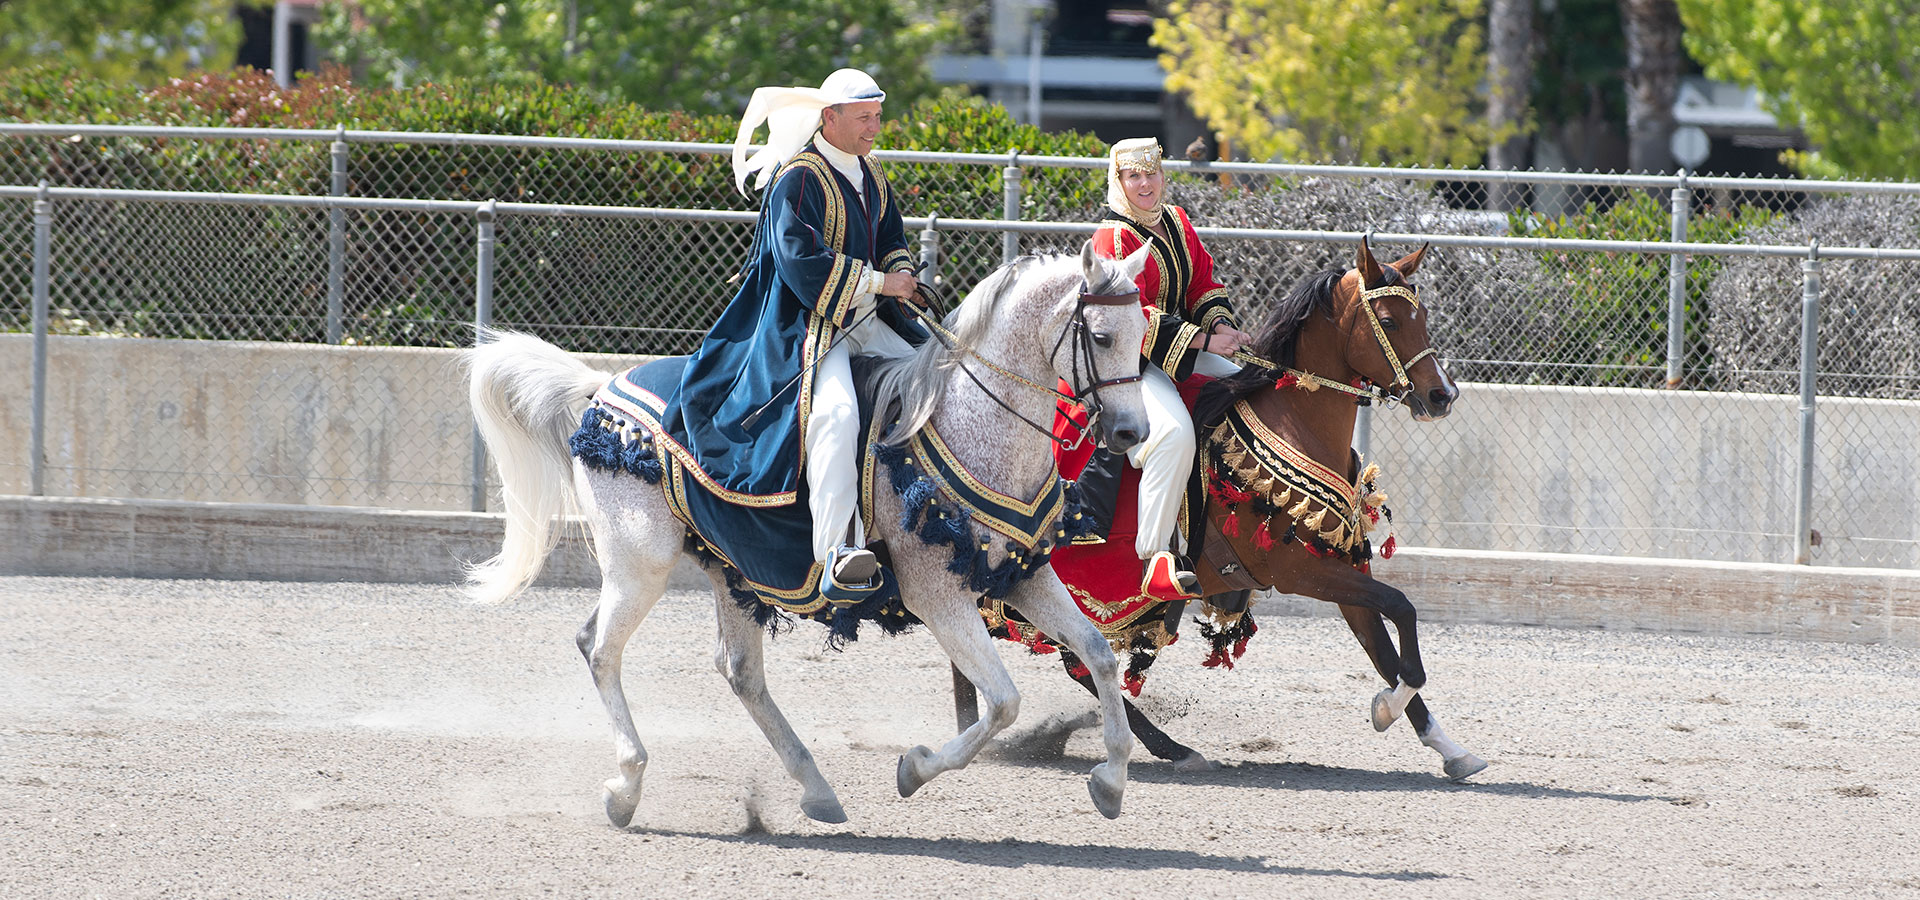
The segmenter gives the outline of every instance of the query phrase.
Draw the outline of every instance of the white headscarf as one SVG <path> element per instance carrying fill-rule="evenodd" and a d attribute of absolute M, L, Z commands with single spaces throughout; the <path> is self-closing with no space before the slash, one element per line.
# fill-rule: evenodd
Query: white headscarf
<path fill-rule="evenodd" d="M 1150 227 L 1158 224 L 1165 207 L 1165 192 L 1152 209 L 1144 210 L 1134 204 L 1122 186 L 1120 172 L 1125 171 L 1155 172 L 1161 169 L 1162 150 L 1156 138 L 1132 138 L 1117 142 L 1111 147 L 1108 175 L 1107 205 L 1109 209 L 1143 226 Z"/>
<path fill-rule="evenodd" d="M 763 189 L 778 169 L 805 147 L 819 128 L 822 108 L 846 103 L 884 101 L 885 94 L 870 75 L 858 69 L 844 68 L 831 73 L 819 88 L 795 87 L 762 87 L 755 90 L 743 116 L 733 149 L 733 162 L 737 189 L 745 195 L 747 178 L 758 173 L 754 189 Z M 749 158 L 747 151 L 754 133 L 764 122 L 769 132 L 767 144 Z"/>

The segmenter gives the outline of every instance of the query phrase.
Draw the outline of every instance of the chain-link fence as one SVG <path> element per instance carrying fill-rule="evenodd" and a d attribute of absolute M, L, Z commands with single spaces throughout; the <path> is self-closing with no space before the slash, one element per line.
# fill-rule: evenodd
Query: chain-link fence
<path fill-rule="evenodd" d="M 752 203 L 733 190 L 722 146 L 495 137 L 0 125 L 0 182 L 53 186 L 0 188 L 0 325 L 30 331 L 35 197 L 49 210 L 46 332 L 203 341 L 52 342 L 53 375 L 33 416 L 6 406 L 9 433 L 40 433 L 0 459 L 0 491 L 456 509 L 474 506 L 472 437 L 450 353 L 313 345 L 465 346 L 477 315 L 581 351 L 639 354 L 687 352 L 719 313 L 752 234 Z M 1356 226 L 1376 226 L 1383 257 L 1435 241 L 1417 279 L 1432 312 L 1431 329 L 1455 379 L 1470 383 L 1452 418 L 1426 426 L 1376 410 L 1360 440 L 1386 470 L 1402 542 L 1426 546 L 1902 566 L 1920 565 L 1920 477 L 1909 451 L 1920 431 L 1920 303 L 1909 287 L 1920 273 L 1920 252 L 1873 249 L 1920 246 L 1920 186 L 1170 163 L 1173 198 L 1192 212 L 1247 325 L 1303 274 L 1350 264 Z M 1077 248 L 1100 209 L 1104 160 L 914 153 L 880 155 L 909 222 L 949 288 L 962 291 L 1016 253 Z M 1818 242 L 1813 352 L 1818 415 L 1801 410 L 1804 260 Z M 1511 213 L 1460 209 L 1461 184 L 1518 182 L 1527 207 Z M 14 398 L 32 393 L 25 335 L 4 347 Z"/>

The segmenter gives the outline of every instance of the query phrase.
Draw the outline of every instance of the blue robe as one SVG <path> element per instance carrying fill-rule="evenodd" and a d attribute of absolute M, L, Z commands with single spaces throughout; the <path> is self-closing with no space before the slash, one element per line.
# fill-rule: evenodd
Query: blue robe
<path fill-rule="evenodd" d="M 901 217 L 885 179 L 862 159 L 865 201 L 811 144 L 784 167 L 765 194 L 753 247 L 738 291 L 686 365 L 677 390 L 667 396 L 662 428 L 699 472 L 694 474 L 713 495 L 738 506 L 785 507 L 801 499 L 805 420 L 813 389 L 813 361 L 825 354 L 834 335 L 854 323 L 862 263 L 885 272 L 913 270 Z M 925 340 L 925 332 L 893 303 L 881 297 L 879 318 L 913 343 Z M 772 404 L 749 429 L 743 421 L 770 400 Z"/>

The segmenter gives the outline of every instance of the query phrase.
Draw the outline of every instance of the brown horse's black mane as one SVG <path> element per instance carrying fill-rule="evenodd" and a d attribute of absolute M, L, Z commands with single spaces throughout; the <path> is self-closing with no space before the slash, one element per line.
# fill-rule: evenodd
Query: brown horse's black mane
<path fill-rule="evenodd" d="M 1282 367 L 1294 367 L 1299 335 L 1309 317 L 1317 313 L 1332 314 L 1333 289 L 1345 275 L 1345 270 L 1329 269 L 1304 276 L 1274 308 L 1256 333 L 1251 352 Z M 1276 370 L 1246 365 L 1239 373 L 1210 383 L 1202 389 L 1195 408 L 1195 424 L 1205 429 L 1215 424 L 1235 402 L 1258 389 L 1272 384 L 1279 374 Z M 1383 265 L 1381 285 L 1404 284 L 1404 280 L 1392 266 Z"/>

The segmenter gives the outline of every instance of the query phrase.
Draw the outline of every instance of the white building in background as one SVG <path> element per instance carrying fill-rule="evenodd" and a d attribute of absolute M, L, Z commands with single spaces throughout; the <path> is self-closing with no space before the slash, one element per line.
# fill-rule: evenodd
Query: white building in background
<path fill-rule="evenodd" d="M 1149 40 L 1154 20 L 1146 0 L 992 0 L 986 47 L 940 55 L 932 60 L 932 76 L 939 82 L 971 86 L 1005 106 L 1019 118 L 1049 130 L 1071 129 L 1095 133 L 1108 141 L 1137 136 L 1158 136 L 1170 154 L 1177 154 L 1206 129 L 1181 100 L 1163 90 L 1166 75 Z"/>

